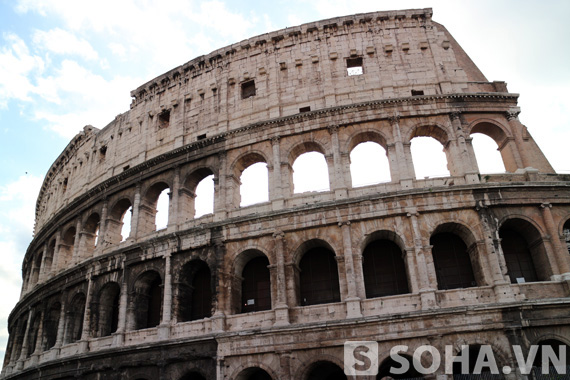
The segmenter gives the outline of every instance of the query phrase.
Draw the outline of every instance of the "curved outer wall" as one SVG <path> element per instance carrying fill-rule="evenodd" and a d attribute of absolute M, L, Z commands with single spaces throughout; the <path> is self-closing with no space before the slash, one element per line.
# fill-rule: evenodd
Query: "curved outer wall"
<path fill-rule="evenodd" d="M 311 379 L 334 365 L 342 367 L 345 340 L 379 341 L 381 362 L 394 344 L 407 344 L 411 351 L 424 344 L 460 348 L 461 344 L 491 344 L 501 365 L 517 366 L 510 346 L 536 344 L 551 338 L 569 344 L 570 260 L 564 234 L 570 227 L 570 177 L 556 174 L 518 117 L 517 95 L 509 93 L 504 82 L 488 82 L 445 28 L 431 20 L 431 8 L 355 15 L 316 22 L 255 37 L 192 60 L 131 91 L 132 107 L 101 130 L 88 126 L 69 143 L 47 174 L 37 201 L 35 235 L 24 258 L 22 296 L 9 318 L 10 335 L 2 377 L 13 379 L 102 379 L 181 379 L 190 374 L 209 379 L 247 379 L 262 370 L 273 379 Z M 371 296 L 364 254 L 375 241 L 392 242 L 403 269 L 398 274 L 405 291 Z M 385 147 L 392 181 L 363 187 L 352 187 L 349 153 L 357 145 L 370 140 Z M 412 138 L 432 136 L 443 145 L 451 176 L 416 180 L 410 150 Z M 330 185 L 328 192 L 293 193 L 292 164 L 301 154 L 314 151 L 325 155 Z M 307 302 L 306 259 L 317 251 L 330 253 L 333 298 Z M 444 285 L 438 240 L 440 236 L 456 239 L 468 260 L 456 270 L 471 268 L 472 282 L 459 286 Z M 256 162 L 267 163 L 269 201 L 240 208 L 240 176 L 244 169 Z M 471 133 L 484 133 L 497 142 L 507 174 L 480 175 L 471 143 Z M 265 262 L 255 274 L 268 273 L 265 310 L 252 310 L 244 294 L 254 260 Z M 208 175 L 214 175 L 213 213 L 194 219 L 195 186 Z M 508 235 L 526 247 L 533 275 L 517 282 Z M 168 227 L 155 231 L 156 199 L 163 189 L 170 191 Z M 121 240 L 122 217 L 132 207 L 131 233 Z M 347 75 L 347 66 L 362 66 L 362 75 Z"/>

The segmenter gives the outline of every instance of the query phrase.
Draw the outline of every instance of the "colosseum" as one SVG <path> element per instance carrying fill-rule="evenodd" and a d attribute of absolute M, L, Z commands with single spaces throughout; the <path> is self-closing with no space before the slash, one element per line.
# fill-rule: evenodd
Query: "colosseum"
<path fill-rule="evenodd" d="M 1 379 L 125 379 L 129 380 L 252 379 L 408 379 L 569 379 L 568 375 L 554 375 L 561 367 L 547 366 L 550 375 L 539 372 L 543 353 L 559 364 L 568 359 L 570 339 L 570 175 L 557 174 L 518 117 L 517 94 L 509 93 L 505 82 L 489 82 L 445 28 L 432 20 L 431 8 L 351 15 L 305 24 L 254 37 L 191 60 L 132 90 L 132 106 L 102 129 L 86 126 L 67 146 L 48 171 L 37 199 L 34 236 L 22 264 L 22 294 L 9 319 L 9 337 Z M 350 152 L 367 141 L 384 148 L 389 180 L 353 187 Z M 410 149 L 415 137 L 431 137 L 442 145 L 450 175 L 417 179 Z M 328 188 L 301 192 L 292 171 L 297 159 L 310 151 L 323 162 Z M 495 141 L 506 170 L 501 174 L 480 173 L 472 142 L 472 133 L 484 134 Z M 265 194 L 247 205 L 243 203 L 242 174 L 254 164 L 266 171 L 267 180 L 256 185 Z M 203 216 L 198 211 L 197 185 L 210 181 L 213 197 Z M 479 375 L 460 375 L 477 372 L 476 359 L 490 346 L 499 374 L 488 364 Z M 417 356 L 428 346 L 457 360 L 429 369 L 434 353 Z M 167 202 L 165 225 L 157 223 L 157 202 L 162 196 Z M 534 368 L 520 368 L 516 346 Z M 398 357 L 390 354 L 396 346 L 408 346 Z M 374 171 L 381 163 L 369 161 L 366 170 Z M 397 359 L 415 359 L 407 369 Z"/>

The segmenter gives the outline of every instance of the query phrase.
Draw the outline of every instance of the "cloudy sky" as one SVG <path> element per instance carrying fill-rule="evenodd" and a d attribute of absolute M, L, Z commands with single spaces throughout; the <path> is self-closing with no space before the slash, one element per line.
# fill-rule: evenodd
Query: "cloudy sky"
<path fill-rule="evenodd" d="M 100 0 L 96 1 L 62 0 L 0 0 L 0 256 L 0 287 L 4 296 L 0 299 L 0 353 L 3 357 L 7 336 L 7 316 L 19 298 L 21 282 L 21 261 L 32 236 L 35 201 L 44 175 L 72 137 L 87 124 L 102 128 L 118 114 L 129 110 L 130 90 L 172 68 L 217 48 L 269 31 L 331 17 L 370 11 L 433 7 L 435 21 L 444 24 L 489 79 L 507 81 L 510 92 L 520 93 L 521 121 L 525 124 L 557 171 L 570 173 L 570 155 L 566 146 L 570 140 L 570 52 L 568 48 L 570 3 L 566 0 L 537 2 L 526 0 L 433 1 L 409 0 L 390 1 L 282 0 L 265 1 L 131 0 Z"/>

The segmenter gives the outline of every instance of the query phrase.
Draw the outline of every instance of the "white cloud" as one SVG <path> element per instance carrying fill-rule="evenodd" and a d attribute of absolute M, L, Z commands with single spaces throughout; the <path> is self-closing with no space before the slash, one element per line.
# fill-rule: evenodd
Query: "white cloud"
<path fill-rule="evenodd" d="M 0 108 L 6 108 L 8 100 L 13 99 L 17 99 L 23 101 L 31 101 L 30 93 L 35 92 L 36 88 L 30 80 L 30 76 L 40 73 L 44 70 L 44 61 L 39 57 L 31 55 L 26 44 L 21 38 L 14 34 L 5 34 L 3 37 L 7 44 L 0 52 L 0 82 Z"/>
<path fill-rule="evenodd" d="M 23 258 L 28 245 L 32 238 L 35 208 L 35 203 L 43 178 L 32 176 L 22 176 L 15 181 L 0 187 L 0 250 L 2 257 L 0 264 L 0 287 L 3 291 L 3 297 L 0 303 L 0 356 L 6 347 L 8 337 L 7 326 L 7 318 L 19 298 L 21 287 L 21 271 L 17 270 L 21 267 Z"/>
<path fill-rule="evenodd" d="M 57 54 L 72 55 L 78 55 L 87 60 L 94 60 L 98 58 L 98 55 L 89 42 L 76 36 L 70 32 L 57 28 L 47 31 L 36 30 L 33 36 L 33 42 L 41 48 Z"/>

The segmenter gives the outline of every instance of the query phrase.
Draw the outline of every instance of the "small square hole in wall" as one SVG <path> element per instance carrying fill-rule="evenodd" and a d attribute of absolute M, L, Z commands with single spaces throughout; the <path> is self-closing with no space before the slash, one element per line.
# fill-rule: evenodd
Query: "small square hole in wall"
<path fill-rule="evenodd" d="M 424 91 L 422 90 L 411 90 L 411 95 L 414 96 L 424 95 Z"/>
<path fill-rule="evenodd" d="M 358 75 L 362 75 L 363 73 L 363 61 L 362 57 L 359 57 L 355 58 L 348 58 L 347 61 L 347 72 L 349 76 Z"/>
<path fill-rule="evenodd" d="M 105 159 L 106 154 L 107 150 L 107 146 L 102 146 L 99 150 L 99 159 L 101 160 Z"/>
<path fill-rule="evenodd" d="M 299 108 L 299 113 L 310 112 L 311 110 L 310 106 L 305 106 L 307 107 L 303 107 Z"/>
<path fill-rule="evenodd" d="M 245 99 L 256 95 L 256 91 L 254 79 L 241 84 L 241 95 L 242 99 Z"/>
<path fill-rule="evenodd" d="M 201 134 L 203 135 L 198 135 L 197 138 L 197 140 L 201 140 L 206 139 L 206 134 Z"/>
<path fill-rule="evenodd" d="M 168 110 L 163 110 L 158 116 L 158 127 L 161 129 L 166 128 L 169 126 L 170 120 L 170 111 Z"/>

